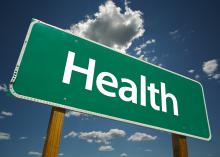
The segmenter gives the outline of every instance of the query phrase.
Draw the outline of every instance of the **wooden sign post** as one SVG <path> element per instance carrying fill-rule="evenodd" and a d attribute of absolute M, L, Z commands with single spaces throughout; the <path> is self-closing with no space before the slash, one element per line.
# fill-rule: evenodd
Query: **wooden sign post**
<path fill-rule="evenodd" d="M 173 153 L 173 157 L 188 157 L 187 144 L 186 136 L 179 135 L 175 134 L 172 134 L 172 141 Z"/>
<path fill-rule="evenodd" d="M 58 152 L 59 148 L 59 146 L 61 139 L 61 135 L 63 126 L 65 111 L 65 109 L 56 107 L 53 107 L 51 111 L 50 120 L 48 126 L 47 134 L 44 146 L 43 154 L 42 157 L 57 157 Z"/>

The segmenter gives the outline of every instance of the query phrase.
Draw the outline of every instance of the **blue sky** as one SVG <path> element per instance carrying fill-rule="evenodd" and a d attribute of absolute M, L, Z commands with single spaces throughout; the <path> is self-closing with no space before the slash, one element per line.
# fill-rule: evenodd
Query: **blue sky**
<path fill-rule="evenodd" d="M 112 1 L 110 9 L 106 1 L 98 0 L 91 1 L 87 0 L 73 1 L 69 0 L 65 1 L 23 1 L 7 1 L 1 2 L 2 9 L 0 10 L 1 14 L 0 45 L 1 50 L 0 67 L 0 156 L 8 157 L 23 156 L 41 156 L 46 132 L 50 114 L 51 107 L 37 103 L 21 100 L 8 96 L 6 91 L 21 49 L 31 18 L 36 18 L 61 28 L 66 29 L 70 29 L 71 31 L 95 40 L 103 39 L 99 41 L 109 46 L 116 45 L 117 48 L 139 58 L 152 63 L 197 80 L 203 84 L 206 100 L 212 134 L 212 140 L 208 142 L 196 139 L 188 138 L 188 144 L 189 156 L 210 157 L 218 157 L 220 153 L 219 147 L 220 143 L 220 126 L 218 121 L 220 117 L 220 108 L 218 103 L 220 83 L 220 72 L 219 68 L 220 50 L 219 42 L 220 30 L 220 13 L 219 8 L 220 4 L 217 0 L 211 1 L 196 0 L 188 1 L 157 1 L 149 0 L 131 1 L 126 6 L 123 0 Z M 71 157 L 75 156 L 82 157 L 86 156 L 97 157 L 110 157 L 130 156 L 141 157 L 148 156 L 167 157 L 172 155 L 171 134 L 152 129 L 145 128 L 87 115 L 73 113 L 65 116 L 65 119 L 59 156 Z M 117 16 L 123 16 L 123 21 L 128 23 L 130 29 L 121 28 L 126 32 L 120 36 L 121 40 L 115 40 L 117 36 L 111 36 L 111 32 L 115 29 L 103 30 L 94 26 L 87 21 L 92 19 L 94 24 L 98 19 L 103 25 L 107 23 L 102 20 L 107 18 L 99 8 L 102 4 L 102 8 L 113 10 L 118 7 L 121 8 L 120 14 L 114 13 L 115 18 L 107 20 L 108 24 L 114 23 L 118 23 Z M 107 44 L 102 34 L 110 31 L 110 41 Z M 79 23 L 89 28 L 85 30 L 77 27 Z M 126 11 L 126 7 L 130 9 L 129 16 L 124 16 Z M 88 33 L 91 31 L 102 35 L 95 36 Z M 117 138 L 112 133 L 113 131 L 117 132 Z M 128 19 L 136 25 L 129 24 Z M 94 139 L 94 135 L 101 136 Z M 129 32 L 131 36 L 126 36 Z M 137 135 L 136 132 L 143 133 Z M 94 16 L 95 13 L 100 15 Z"/>

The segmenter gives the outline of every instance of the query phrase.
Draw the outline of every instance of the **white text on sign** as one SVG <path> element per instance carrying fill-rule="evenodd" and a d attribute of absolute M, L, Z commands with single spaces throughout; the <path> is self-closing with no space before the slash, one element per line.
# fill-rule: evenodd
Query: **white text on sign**
<path fill-rule="evenodd" d="M 96 81 L 96 85 L 99 91 L 104 95 L 105 95 L 109 97 L 115 97 L 119 96 L 121 100 L 128 102 L 133 102 L 131 103 L 137 104 L 138 95 L 137 88 L 135 82 L 127 78 L 122 78 L 119 80 L 123 83 L 126 83 L 130 85 L 128 88 L 128 86 L 118 87 L 118 80 L 115 76 L 115 75 L 109 72 L 102 72 L 97 76 Z M 177 116 L 179 115 L 178 108 L 178 103 L 176 98 L 173 94 L 169 93 L 166 93 L 166 84 L 162 82 L 160 82 L 160 90 L 155 88 L 155 84 L 150 82 L 150 86 L 146 86 L 146 76 L 142 75 L 140 77 L 140 105 L 144 106 L 148 105 L 146 103 L 146 92 L 149 91 L 150 99 L 150 104 L 153 109 L 158 111 L 167 112 L 167 100 L 168 98 L 172 100 L 173 109 L 173 113 L 176 117 Z M 86 75 L 87 79 L 86 77 L 85 89 L 88 90 L 92 91 L 93 85 L 94 76 L 96 60 L 93 59 L 89 59 L 88 67 L 87 69 L 74 65 L 74 63 L 75 53 L 70 51 L 69 50 L 68 54 L 65 68 L 62 82 L 66 84 L 70 84 L 71 77 L 73 71 L 81 73 Z M 156 104 L 155 98 L 156 94 L 160 94 L 161 96 L 161 105 Z M 108 86 L 115 89 L 118 89 L 118 92 L 114 92 L 106 90 L 103 86 L 103 85 Z M 131 93 L 130 96 L 126 96 L 127 91 Z M 112 81 L 108 81 L 104 78 L 108 78 Z"/>

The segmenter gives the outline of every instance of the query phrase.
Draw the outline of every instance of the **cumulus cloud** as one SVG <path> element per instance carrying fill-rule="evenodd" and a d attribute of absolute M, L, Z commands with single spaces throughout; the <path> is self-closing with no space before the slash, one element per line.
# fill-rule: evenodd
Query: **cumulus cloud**
<path fill-rule="evenodd" d="M 128 141 L 136 142 L 147 141 L 155 140 L 157 137 L 158 136 L 152 136 L 145 133 L 135 132 L 137 133 L 135 133 L 128 138 Z"/>
<path fill-rule="evenodd" d="M 214 74 L 214 73 L 217 69 L 218 67 L 218 63 L 216 59 L 212 59 L 214 60 L 210 60 L 203 63 L 203 70 L 206 74 L 210 76 Z"/>
<path fill-rule="evenodd" d="M 79 117 L 84 116 L 82 117 L 87 117 L 87 118 L 82 118 L 82 120 L 85 120 L 83 119 L 88 120 L 88 116 L 89 118 L 90 116 L 90 115 L 83 113 L 82 113 L 75 111 L 69 111 L 65 113 L 65 117 L 68 118 L 73 117 L 71 116 L 75 117 Z"/>
<path fill-rule="evenodd" d="M 23 136 L 18 139 L 20 140 L 25 140 L 29 138 L 27 137 Z"/>
<path fill-rule="evenodd" d="M 194 78 L 198 80 L 200 77 L 200 76 L 194 69 L 190 69 L 189 71 L 188 69 L 188 74 L 189 72 L 192 76 L 193 75 Z"/>
<path fill-rule="evenodd" d="M 133 49 L 136 51 L 136 55 L 140 55 L 141 54 L 143 49 L 147 47 L 147 46 L 156 42 L 156 40 L 155 39 L 151 39 L 146 41 L 145 42 L 138 46 Z"/>
<path fill-rule="evenodd" d="M 82 113 L 74 111 L 69 111 L 65 113 L 65 117 L 69 118 L 69 117 L 73 116 L 76 117 L 80 117 L 78 116 L 82 115 Z"/>
<path fill-rule="evenodd" d="M 59 153 L 58 156 L 64 156 L 64 154 L 63 153 Z"/>
<path fill-rule="evenodd" d="M 104 152 L 109 151 L 113 151 L 115 149 L 111 146 L 110 145 L 106 146 L 101 146 L 99 147 L 99 151 L 103 151 Z"/>
<path fill-rule="evenodd" d="M 8 90 L 7 85 L 5 84 L 1 84 L 0 87 L 0 91 L 7 92 Z"/>
<path fill-rule="evenodd" d="M 121 8 L 115 5 L 115 3 L 111 1 L 106 1 L 106 3 L 100 6 L 99 7 L 99 11 L 97 12 L 92 16 L 88 16 L 87 19 L 83 20 L 76 24 L 73 24 L 70 28 L 70 30 L 73 34 L 88 38 L 99 43 L 103 44 L 123 52 L 130 47 L 133 41 L 143 35 L 145 31 L 143 24 L 144 22 L 142 16 L 142 12 L 138 10 L 137 11 L 133 11 L 132 9 L 128 7 L 128 1 L 125 1 L 125 10 L 123 13 Z"/>
<path fill-rule="evenodd" d="M 214 74 L 212 77 L 212 78 L 217 80 L 220 79 L 220 74 Z"/>
<path fill-rule="evenodd" d="M 146 57 L 145 55 L 141 55 L 137 58 L 139 59 L 149 63 L 151 63 L 156 65 L 162 67 L 162 64 L 158 62 L 158 57 L 156 56 L 148 57 L 150 56 Z"/>
<path fill-rule="evenodd" d="M 200 75 L 196 74 L 195 77 L 195 79 L 199 79 L 200 77 Z"/>
<path fill-rule="evenodd" d="M 177 28 L 176 30 L 172 31 L 169 32 L 169 36 L 170 35 L 173 36 L 171 35 L 176 35 L 179 31 Z"/>
<path fill-rule="evenodd" d="M 158 64 L 159 67 L 163 67 L 163 64 L 161 63 Z"/>
<path fill-rule="evenodd" d="M 190 32 L 186 34 L 185 33 L 187 32 L 183 33 L 180 29 L 175 29 L 177 30 L 170 31 L 169 34 L 171 38 L 175 41 L 183 41 L 181 42 L 185 41 L 185 39 L 189 33 L 192 33 Z"/>
<path fill-rule="evenodd" d="M 38 156 L 42 156 L 42 153 L 34 151 L 30 151 L 29 150 L 28 155 Z"/>
<path fill-rule="evenodd" d="M 193 69 L 188 70 L 189 73 L 194 73 L 196 71 Z"/>
<path fill-rule="evenodd" d="M 205 62 L 203 62 L 203 66 L 202 68 L 204 73 L 206 73 L 208 75 L 209 79 L 216 79 L 216 80 L 220 79 L 220 74 L 218 73 L 216 73 L 218 69 L 218 61 L 215 59 L 211 59 L 213 60 L 209 60 Z"/>
<path fill-rule="evenodd" d="M 9 133 L 1 132 L 0 133 L 0 140 L 10 140 L 10 138 L 11 138 Z"/>
<path fill-rule="evenodd" d="M 147 57 L 146 59 L 144 55 L 141 55 L 137 58 L 144 61 L 147 61 Z"/>
<path fill-rule="evenodd" d="M 111 139 L 119 137 L 124 137 L 126 135 L 125 131 L 117 129 L 111 129 L 107 132 L 98 131 L 84 132 L 80 132 L 79 138 L 85 140 L 90 143 L 94 142 L 96 143 L 100 143 L 109 144 Z"/>
<path fill-rule="evenodd" d="M 123 153 L 119 155 L 121 156 L 119 157 L 125 157 L 129 156 L 125 153 Z"/>
<path fill-rule="evenodd" d="M 14 115 L 13 114 L 12 112 L 1 111 L 1 115 L 10 117 Z"/>
<path fill-rule="evenodd" d="M 73 138 L 77 136 L 77 133 L 73 131 L 69 132 L 68 134 L 64 135 L 64 138 Z"/>
<path fill-rule="evenodd" d="M 142 55 L 141 55 L 137 58 L 139 59 L 152 64 L 162 67 L 163 65 L 164 64 L 160 63 L 157 56 L 145 56 L 144 54 Z"/>

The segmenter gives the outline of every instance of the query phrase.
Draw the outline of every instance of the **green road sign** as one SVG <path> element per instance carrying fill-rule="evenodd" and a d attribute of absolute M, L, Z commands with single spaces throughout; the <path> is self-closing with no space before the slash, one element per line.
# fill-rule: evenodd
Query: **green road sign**
<path fill-rule="evenodd" d="M 205 140 L 210 140 L 211 136 L 202 86 L 199 82 L 151 64 L 142 61 L 128 55 L 117 52 L 112 49 L 89 40 L 73 35 L 67 31 L 61 29 L 47 24 L 37 20 L 33 20 L 30 26 L 10 84 L 10 91 L 16 97 L 46 104 L 112 119 L 134 124 L 192 137 Z"/>

